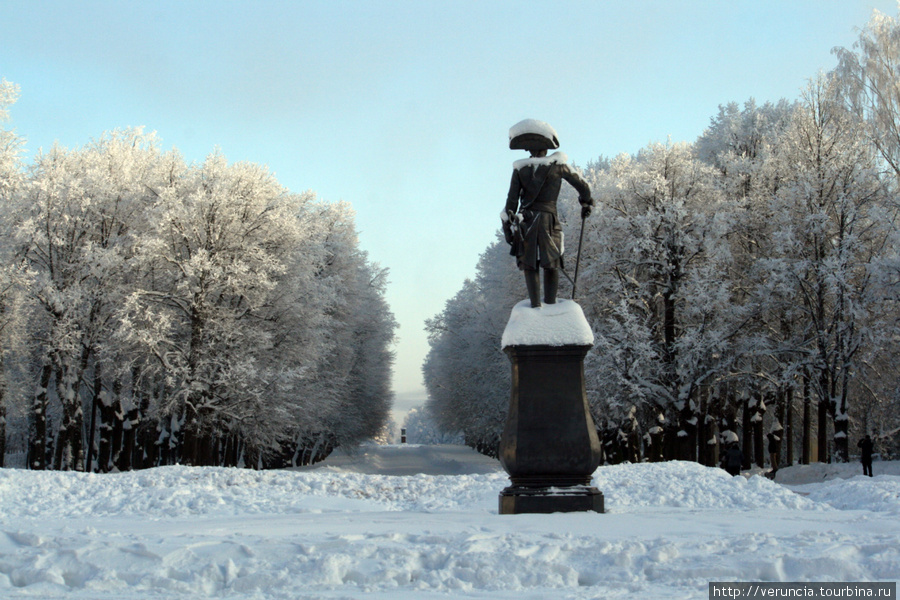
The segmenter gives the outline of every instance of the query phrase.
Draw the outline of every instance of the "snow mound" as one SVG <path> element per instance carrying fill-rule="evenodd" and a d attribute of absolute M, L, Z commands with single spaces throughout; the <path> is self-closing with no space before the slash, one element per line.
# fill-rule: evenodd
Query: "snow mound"
<path fill-rule="evenodd" d="M 850 479 L 862 474 L 862 468 L 860 462 L 851 462 L 847 463 L 815 463 L 807 465 L 797 465 L 778 469 L 776 482 L 792 486 L 805 484 L 816 483 L 837 479 Z M 891 475 L 900 477 L 900 461 L 874 461 L 873 466 L 874 475 Z"/>
<path fill-rule="evenodd" d="M 596 470 L 593 481 L 605 494 L 610 514 L 497 515 L 498 493 L 510 483 L 502 471 L 448 475 L 391 475 L 340 471 L 344 468 L 375 469 L 382 458 L 387 472 L 397 472 L 393 463 L 406 453 L 406 464 L 455 457 L 463 471 L 473 458 L 446 449 L 424 454 L 419 447 L 369 448 L 350 465 L 266 472 L 217 468 L 165 467 L 140 472 L 102 475 L 0 469 L 0 596 L 77 600 L 134 600 L 148 598 L 248 598 L 272 600 L 359 598 L 415 600 L 426 598 L 511 600 L 525 598 L 707 598 L 709 581 L 895 581 L 900 568 L 899 477 L 889 475 L 806 484 L 807 498 L 762 477 L 731 477 L 719 469 L 683 462 L 608 466 Z"/>
<path fill-rule="evenodd" d="M 0 513 L 8 518 L 37 517 L 62 519 L 93 516 L 136 517 L 158 519 L 204 515 L 295 514 L 342 511 L 409 512 L 470 511 L 481 513 L 496 513 L 498 493 L 510 483 L 504 472 L 445 475 L 390 476 L 338 471 L 327 468 L 309 471 L 257 471 L 241 469 L 171 466 L 136 472 L 103 475 L 66 472 L 38 472 L 0 469 Z M 870 507 L 874 510 L 900 510 L 900 478 L 886 476 L 873 483 L 861 480 L 846 490 L 833 486 L 807 498 L 763 477 L 731 477 L 722 470 L 687 462 L 603 466 L 594 473 L 594 485 L 604 493 L 607 508 L 612 512 L 632 512 L 643 507 L 666 507 L 696 509 L 814 509 Z"/>
<path fill-rule="evenodd" d="M 518 345 L 548 345 L 552 346 L 575 345 L 593 345 L 593 333 L 579 305 L 572 300 L 560 300 L 555 304 L 546 304 L 539 308 L 531 308 L 529 300 L 522 300 L 512 310 L 501 340 L 501 348 Z"/>
<path fill-rule="evenodd" d="M 649 463 L 618 465 L 602 467 L 594 473 L 594 485 L 604 493 L 606 506 L 612 511 L 633 511 L 641 507 L 669 507 L 695 509 L 736 509 L 743 510 L 766 509 L 813 510 L 826 508 L 764 477 L 756 476 L 749 478 L 731 476 L 722 469 L 707 467 L 693 462 L 673 461 L 665 463 Z"/>
<path fill-rule="evenodd" d="M 824 503 L 841 510 L 867 510 L 875 512 L 883 512 L 900 516 L 900 476 L 884 475 L 871 478 L 860 475 L 848 480 L 838 479 L 821 484 L 808 492 L 808 498 L 814 501 Z"/>
<path fill-rule="evenodd" d="M 8 517 L 19 516 L 57 518 L 61 519 L 93 515 L 135 517 L 158 519 L 203 515 L 276 514 L 345 511 L 394 511 L 485 510 L 496 507 L 496 493 L 505 486 L 503 473 L 447 476 L 420 475 L 405 477 L 350 473 L 279 471 L 257 471 L 242 469 L 171 466 L 136 472 L 103 475 L 66 472 L 0 471 L 0 512 Z"/>

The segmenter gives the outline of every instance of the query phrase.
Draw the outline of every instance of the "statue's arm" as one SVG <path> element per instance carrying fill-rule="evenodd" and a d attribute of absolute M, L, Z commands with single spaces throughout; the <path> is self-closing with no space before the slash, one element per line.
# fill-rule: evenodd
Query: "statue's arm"
<path fill-rule="evenodd" d="M 579 195 L 579 202 L 582 207 L 582 219 L 586 219 L 591 214 L 593 205 L 590 188 L 586 181 L 576 172 L 567 165 L 563 165 L 561 176 L 575 188 Z"/>
<path fill-rule="evenodd" d="M 513 213 L 517 212 L 522 186 L 518 170 L 514 169 L 511 180 L 505 207 L 504 214 Z"/>
<path fill-rule="evenodd" d="M 561 176 L 576 189 L 579 195 L 579 203 L 583 206 L 593 206 L 593 201 L 590 188 L 586 181 L 576 172 L 567 165 L 563 165 L 561 171 Z"/>
<path fill-rule="evenodd" d="M 514 234 L 512 230 L 512 226 L 511 217 L 517 212 L 520 195 L 521 184 L 517 170 L 514 170 L 512 177 L 505 207 L 501 213 L 502 229 L 507 243 L 512 244 L 514 239 Z"/>

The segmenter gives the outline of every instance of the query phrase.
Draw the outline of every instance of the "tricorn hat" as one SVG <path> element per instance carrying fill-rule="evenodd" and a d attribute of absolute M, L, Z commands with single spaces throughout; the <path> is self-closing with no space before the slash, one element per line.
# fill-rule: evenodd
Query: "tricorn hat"
<path fill-rule="evenodd" d="M 559 148 L 559 141 L 556 132 L 550 125 L 545 122 L 533 119 L 524 119 L 509 129 L 509 145 L 510 149 L 533 150 L 550 150 Z"/>

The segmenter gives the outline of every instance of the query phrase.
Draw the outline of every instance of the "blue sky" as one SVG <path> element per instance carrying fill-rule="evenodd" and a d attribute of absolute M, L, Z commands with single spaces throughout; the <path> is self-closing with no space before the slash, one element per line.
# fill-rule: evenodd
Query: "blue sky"
<path fill-rule="evenodd" d="M 524 156 L 507 148 L 507 129 L 522 118 L 537 118 L 553 124 L 571 161 L 581 166 L 600 156 L 635 152 L 652 141 L 694 141 L 724 102 L 795 100 L 810 77 L 835 65 L 831 48 L 852 45 L 874 9 L 897 15 L 896 0 L 821 0 L 435 1 L 235 1 L 87 1 L 0 0 L 0 76 L 22 87 L 9 124 L 26 139 L 29 155 L 55 142 L 75 148 L 111 129 L 141 125 L 159 134 L 164 147 L 177 147 L 188 160 L 201 160 L 217 146 L 230 161 L 246 160 L 267 165 L 293 191 L 313 190 L 325 201 L 349 200 L 357 210 L 361 243 L 372 259 L 392 269 L 388 300 L 400 324 L 394 387 L 404 403 L 423 397 L 420 367 L 428 347 L 423 326 L 461 286 L 497 229 L 513 161 Z"/>

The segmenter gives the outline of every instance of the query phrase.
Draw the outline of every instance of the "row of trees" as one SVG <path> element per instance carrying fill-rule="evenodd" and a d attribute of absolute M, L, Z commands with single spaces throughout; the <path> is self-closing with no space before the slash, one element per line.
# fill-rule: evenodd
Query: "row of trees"
<path fill-rule="evenodd" d="M 162 152 L 155 137 L 137 129 L 109 133 L 78 150 L 56 147 L 23 165 L 21 141 L 10 130 L 0 130 L 0 201 L 2 205 L 0 285 L 0 444 L 8 438 L 17 446 L 0 450 L 25 450 L 29 469 L 126 469 L 165 464 L 276 466 L 312 462 L 336 448 L 378 434 L 389 416 L 391 347 L 396 324 L 383 299 L 387 274 L 359 249 L 351 206 L 318 202 L 312 193 L 291 194 L 263 167 L 247 163 L 229 164 L 218 151 L 199 164 L 187 164 L 176 151 Z M 0 91 L 1 116 L 15 99 L 18 89 L 4 81 Z"/>
<path fill-rule="evenodd" d="M 585 173 L 598 205 L 585 228 L 578 299 L 594 329 L 596 343 L 585 364 L 590 404 L 611 460 L 678 458 L 714 463 L 719 442 L 739 432 L 748 456 L 763 464 L 763 431 L 775 431 L 786 460 L 848 460 L 850 439 L 872 432 L 888 444 L 900 427 L 900 381 L 892 367 L 900 350 L 897 305 L 900 295 L 900 230 L 897 222 L 900 155 L 900 100 L 895 93 L 900 74 L 900 24 L 877 13 L 853 50 L 838 50 L 839 68 L 812 80 L 800 101 L 723 106 L 696 143 L 651 144 L 636 154 L 590 164 Z M 509 367 L 498 344 L 510 306 L 523 295 L 520 278 L 500 238 L 482 254 L 476 274 L 428 325 L 432 347 L 424 367 L 430 410 L 443 428 L 463 430 L 470 445 L 495 453 L 506 412 Z M 560 201 L 568 239 L 578 239 L 580 220 L 572 194 Z"/>

